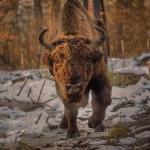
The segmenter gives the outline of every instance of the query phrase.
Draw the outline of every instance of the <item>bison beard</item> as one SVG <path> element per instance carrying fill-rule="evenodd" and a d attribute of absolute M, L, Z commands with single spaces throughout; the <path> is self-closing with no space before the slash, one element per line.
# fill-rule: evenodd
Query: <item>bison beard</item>
<path fill-rule="evenodd" d="M 80 135 L 79 134 L 77 126 L 77 122 L 78 108 L 87 106 L 89 94 L 91 90 L 92 96 L 92 108 L 93 112 L 92 116 L 88 120 L 88 126 L 91 128 L 95 128 L 95 132 L 104 131 L 105 127 L 103 121 L 105 117 L 105 112 L 107 107 L 111 102 L 111 86 L 109 78 L 107 74 L 107 60 L 109 53 L 109 41 L 104 24 L 99 20 L 93 19 L 88 15 L 87 11 L 83 8 L 78 0 L 67 0 L 60 14 L 57 26 L 50 39 L 50 43 L 45 42 L 43 38 L 44 34 L 48 29 L 43 30 L 40 34 L 38 38 L 39 42 L 46 50 L 42 57 L 42 62 L 48 66 L 50 73 L 54 76 L 56 83 L 56 88 L 58 95 L 62 101 L 64 105 L 65 111 L 60 124 L 60 128 L 68 129 L 67 136 L 69 138 L 73 138 Z"/>

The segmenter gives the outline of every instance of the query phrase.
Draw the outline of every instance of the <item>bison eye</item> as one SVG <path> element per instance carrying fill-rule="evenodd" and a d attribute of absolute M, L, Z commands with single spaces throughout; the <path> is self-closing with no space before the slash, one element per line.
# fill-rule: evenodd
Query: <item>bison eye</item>
<path fill-rule="evenodd" d="M 87 65 L 90 65 L 91 63 L 92 62 L 88 60 L 87 63 Z"/>

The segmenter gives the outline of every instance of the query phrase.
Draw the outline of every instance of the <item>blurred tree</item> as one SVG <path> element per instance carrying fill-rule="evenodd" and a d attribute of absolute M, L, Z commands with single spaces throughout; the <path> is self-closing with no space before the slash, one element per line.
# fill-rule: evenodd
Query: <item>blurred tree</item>
<path fill-rule="evenodd" d="M 14 26 L 15 27 L 14 21 L 15 19 L 15 15 L 10 13 L 10 12 L 14 12 L 17 9 L 18 5 L 18 0 L 10 1 L 12 0 L 5 0 L 2 2 L 0 2 L 0 11 L 1 9 L 0 14 L 0 58 L 5 64 L 10 65 L 12 62 L 11 50 L 9 49 L 12 48 L 13 50 L 14 46 L 15 35 L 15 30 L 12 30 Z M 13 64 L 12 65 L 14 68 Z M 7 15 L 7 19 L 6 17 Z M 11 25 L 11 29 L 10 27 Z"/>
<path fill-rule="evenodd" d="M 36 30 L 36 36 L 38 36 L 38 35 L 42 29 L 43 28 L 42 23 L 42 11 L 41 0 L 34 0 L 34 8 L 35 16 L 35 20 L 36 24 L 35 22 Z M 41 47 L 42 46 L 38 45 L 37 46 L 38 55 L 37 55 L 39 63 L 38 61 L 38 66 L 40 63 L 40 59 L 42 51 Z"/>
<path fill-rule="evenodd" d="M 35 16 L 36 28 L 38 34 L 42 29 L 42 13 L 41 0 L 34 0 L 34 8 Z"/>
<path fill-rule="evenodd" d="M 107 17 L 109 22 L 107 26 L 109 33 L 110 33 L 111 45 L 112 52 L 111 53 L 112 56 L 123 57 L 135 57 L 143 52 L 148 47 L 147 44 L 149 40 L 148 32 L 150 29 L 150 23 L 146 20 L 150 20 L 150 14 L 150 10 L 145 3 L 148 0 L 139 0 L 141 1 L 135 0 L 128 0 L 124 1 L 120 0 L 115 1 L 109 0 L 106 10 L 107 10 Z"/>
<path fill-rule="evenodd" d="M 102 0 L 100 0 L 100 13 L 99 11 L 100 15 L 100 19 L 106 24 L 106 20 L 105 13 L 104 1 Z"/>
<path fill-rule="evenodd" d="M 12 0 L 14 1 L 8 0 L 4 0 L 0 2 L 0 11 L 1 9 L 0 14 L 0 23 L 2 21 L 9 11 L 15 10 L 18 6 L 18 1 L 20 0 Z"/>
<path fill-rule="evenodd" d="M 88 12 L 91 17 L 94 18 L 94 5 L 93 0 L 88 0 Z"/>
<path fill-rule="evenodd" d="M 63 5 L 65 1 L 66 0 L 52 0 L 52 1 L 48 3 L 49 11 L 48 16 L 49 14 L 48 22 L 50 31 L 49 31 L 50 33 L 49 38 L 52 33 L 54 29 L 55 28 L 59 13 L 61 9 L 61 8 Z"/>
<path fill-rule="evenodd" d="M 94 17 L 98 19 L 100 19 L 100 0 L 95 0 L 93 1 L 94 5 Z"/>
<path fill-rule="evenodd" d="M 83 0 L 83 5 L 86 10 L 88 10 L 88 0 Z"/>
<path fill-rule="evenodd" d="M 14 69 L 20 69 L 22 65 L 22 69 L 33 68 L 37 68 L 38 60 L 37 54 L 41 51 L 39 46 L 38 48 L 37 37 L 42 28 L 49 28 L 49 32 L 44 36 L 48 41 L 56 25 L 58 16 L 60 11 L 66 0 L 12 0 L 4 0 L 0 2 L 0 62 L 2 61 L 6 64 L 10 65 Z M 147 49 L 147 51 L 150 51 L 150 0 L 128 0 L 124 1 L 120 0 L 79 0 L 87 10 L 88 8 L 89 14 L 93 17 L 101 18 L 100 19 L 105 22 L 105 12 L 107 19 L 107 29 L 109 33 L 110 37 L 111 49 L 111 56 L 116 57 L 128 57 L 135 56 L 135 57 Z"/>

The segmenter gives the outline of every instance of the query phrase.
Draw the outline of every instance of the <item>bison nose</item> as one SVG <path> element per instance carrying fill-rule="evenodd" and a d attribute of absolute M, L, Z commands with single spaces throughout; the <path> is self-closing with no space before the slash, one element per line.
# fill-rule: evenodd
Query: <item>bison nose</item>
<path fill-rule="evenodd" d="M 70 84 L 66 84 L 66 88 L 67 92 L 71 95 L 73 95 L 77 94 L 82 87 L 82 84 L 80 83 L 72 84 L 68 83 Z"/>

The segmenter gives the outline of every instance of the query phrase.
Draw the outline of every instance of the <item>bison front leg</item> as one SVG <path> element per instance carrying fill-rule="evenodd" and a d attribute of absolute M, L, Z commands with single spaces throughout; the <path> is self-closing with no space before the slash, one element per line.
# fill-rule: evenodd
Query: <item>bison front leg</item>
<path fill-rule="evenodd" d="M 60 126 L 61 129 L 67 129 L 68 128 L 68 124 L 67 119 L 65 115 L 66 114 L 64 114 L 61 121 Z"/>
<path fill-rule="evenodd" d="M 111 86 L 108 78 L 105 78 L 108 80 L 104 80 L 103 78 L 103 82 L 101 82 L 98 80 L 96 80 L 95 84 L 92 90 L 92 105 L 93 113 L 91 117 L 89 118 L 88 122 L 88 126 L 91 128 L 95 128 L 95 131 L 98 132 L 103 132 L 105 131 L 105 127 L 103 123 L 105 116 L 106 109 L 111 102 Z"/>
<path fill-rule="evenodd" d="M 74 138 L 78 136 L 79 136 L 78 128 L 77 125 L 77 121 L 78 109 L 72 104 L 65 104 L 65 114 L 63 114 L 67 117 L 66 118 L 68 125 L 67 138 Z"/>

